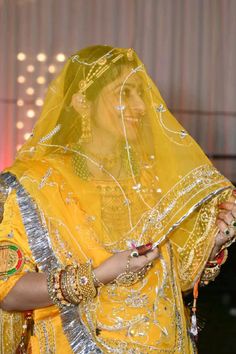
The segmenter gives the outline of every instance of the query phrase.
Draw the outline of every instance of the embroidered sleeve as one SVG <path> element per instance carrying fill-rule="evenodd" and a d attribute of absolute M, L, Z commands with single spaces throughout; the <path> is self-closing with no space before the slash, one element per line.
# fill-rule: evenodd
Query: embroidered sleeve
<path fill-rule="evenodd" d="M 0 302 L 6 296 L 18 280 L 28 271 L 35 271 L 35 267 L 24 229 L 16 200 L 16 195 L 13 190 L 6 199 L 4 204 L 2 202 L 2 220 L 0 226 Z"/>

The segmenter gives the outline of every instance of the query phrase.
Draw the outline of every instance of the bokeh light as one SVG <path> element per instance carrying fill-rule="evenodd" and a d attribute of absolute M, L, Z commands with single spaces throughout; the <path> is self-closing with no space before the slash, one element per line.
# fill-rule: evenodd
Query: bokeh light
<path fill-rule="evenodd" d="M 48 72 L 51 73 L 51 74 L 56 72 L 56 68 L 55 65 L 50 65 L 48 68 Z"/>
<path fill-rule="evenodd" d="M 17 106 L 22 107 L 20 106 L 24 106 L 24 101 L 22 99 L 18 99 L 17 102 Z"/>
<path fill-rule="evenodd" d="M 27 140 L 30 138 L 31 134 L 31 133 L 28 132 L 24 134 L 24 139 Z"/>
<path fill-rule="evenodd" d="M 19 52 L 17 55 L 17 59 L 20 61 L 24 61 L 26 58 L 26 54 L 22 52 Z"/>
<path fill-rule="evenodd" d="M 35 111 L 31 109 L 29 110 L 28 110 L 26 114 L 28 118 L 34 118 L 35 116 Z"/>
<path fill-rule="evenodd" d="M 38 78 L 37 76 L 36 82 L 39 84 L 44 84 L 46 81 L 45 77 L 41 76 L 39 76 Z"/>
<path fill-rule="evenodd" d="M 47 58 L 46 54 L 44 53 L 38 53 L 36 57 L 39 62 L 45 62 Z"/>
<path fill-rule="evenodd" d="M 25 76 L 21 75 L 19 77 L 18 75 L 17 82 L 20 83 L 25 83 L 26 79 Z"/>
<path fill-rule="evenodd" d="M 24 123 L 22 121 L 18 121 L 16 124 L 17 129 L 21 130 L 22 129 L 24 128 Z"/>
<path fill-rule="evenodd" d="M 35 91 L 33 87 L 28 87 L 26 90 L 27 95 L 33 95 Z"/>
<path fill-rule="evenodd" d="M 59 62 L 64 62 L 66 58 L 64 54 L 62 53 L 58 53 L 56 56 L 56 60 Z"/>
<path fill-rule="evenodd" d="M 27 71 L 31 73 L 35 71 L 35 67 L 32 65 L 28 65 L 27 67 Z"/>
<path fill-rule="evenodd" d="M 37 98 L 35 101 L 36 106 L 42 106 L 43 104 L 43 100 L 41 98 Z"/>

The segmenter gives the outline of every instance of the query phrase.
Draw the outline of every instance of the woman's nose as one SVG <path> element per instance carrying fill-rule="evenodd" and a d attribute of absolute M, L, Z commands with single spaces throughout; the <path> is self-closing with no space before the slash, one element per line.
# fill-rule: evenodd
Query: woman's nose
<path fill-rule="evenodd" d="M 136 92 L 133 96 L 132 105 L 132 109 L 139 112 L 140 113 L 146 112 L 145 111 L 145 104 L 142 97 L 137 93 Z"/>

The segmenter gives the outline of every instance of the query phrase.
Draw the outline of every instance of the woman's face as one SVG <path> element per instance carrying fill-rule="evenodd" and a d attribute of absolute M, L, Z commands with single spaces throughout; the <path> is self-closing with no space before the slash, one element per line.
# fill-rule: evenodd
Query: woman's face
<path fill-rule="evenodd" d="M 145 105 L 143 97 L 143 91 L 141 74 L 137 72 L 130 75 L 128 79 L 126 80 L 131 71 L 131 68 L 124 68 L 120 76 L 110 83 L 105 86 L 101 91 L 94 104 L 92 111 L 92 120 L 96 133 L 108 133 L 109 136 L 117 140 L 122 138 L 127 137 L 128 141 L 135 141 L 139 134 L 141 125 L 145 115 Z"/>

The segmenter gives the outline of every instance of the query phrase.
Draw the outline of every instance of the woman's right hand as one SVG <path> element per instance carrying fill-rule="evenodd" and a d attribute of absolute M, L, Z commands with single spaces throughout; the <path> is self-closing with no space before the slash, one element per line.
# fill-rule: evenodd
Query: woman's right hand
<path fill-rule="evenodd" d="M 126 272 L 126 267 L 128 260 L 129 255 L 131 254 L 132 250 L 125 251 L 119 252 L 109 258 L 100 265 L 94 271 L 96 278 L 104 284 L 111 282 L 117 278 L 120 274 Z M 139 252 L 140 256 L 136 257 L 132 257 L 130 260 L 130 264 L 129 268 L 131 272 L 137 272 L 150 263 L 159 258 L 159 251 L 156 247 L 153 251 L 150 244 L 139 247 Z"/>

